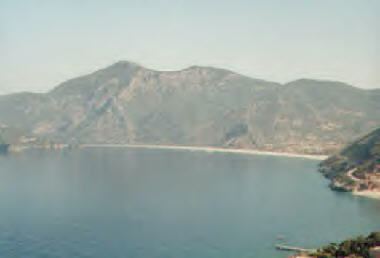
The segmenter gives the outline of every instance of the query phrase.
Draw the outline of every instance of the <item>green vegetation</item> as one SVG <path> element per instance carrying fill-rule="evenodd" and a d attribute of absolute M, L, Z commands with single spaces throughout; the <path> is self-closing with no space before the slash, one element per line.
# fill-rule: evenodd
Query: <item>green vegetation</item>
<path fill-rule="evenodd" d="M 41 137 L 38 137 L 34 135 L 27 133 L 24 131 L 14 127 L 2 124 L 0 124 L 0 152 L 5 153 L 11 148 L 21 149 L 29 147 L 38 147 L 47 146 L 54 143 L 53 142 Z"/>
<path fill-rule="evenodd" d="M 369 236 L 365 237 L 364 236 L 360 236 L 354 239 L 349 239 L 344 241 L 339 244 L 332 243 L 328 245 L 321 248 L 316 252 L 308 254 L 314 257 L 322 258 L 337 257 L 348 257 L 348 256 L 353 258 L 357 257 L 370 258 L 370 248 L 380 246 L 380 232 L 372 232 Z"/>
<path fill-rule="evenodd" d="M 328 154 L 336 151 L 348 142 L 380 125 L 380 90 L 363 90 L 340 82 L 303 79 L 283 84 L 250 78 L 227 70 L 210 67 L 193 66 L 179 71 L 154 71 L 126 61 L 121 61 L 102 70 L 64 82 L 48 93 L 22 93 L 0 96 L 0 122 L 57 142 L 72 143 L 116 143 L 167 144 L 247 148 L 307 154 Z M 369 155 L 364 150 L 363 155 Z"/>
<path fill-rule="evenodd" d="M 335 190 L 343 190 L 348 191 L 368 189 L 380 189 L 379 180 L 380 168 L 380 128 L 379 128 L 349 145 L 339 153 L 332 156 L 320 164 L 320 171 L 328 178 L 332 180 L 331 187 Z M 353 171 L 352 175 L 348 175 L 348 171 Z M 357 179 L 353 181 L 353 175 Z"/>

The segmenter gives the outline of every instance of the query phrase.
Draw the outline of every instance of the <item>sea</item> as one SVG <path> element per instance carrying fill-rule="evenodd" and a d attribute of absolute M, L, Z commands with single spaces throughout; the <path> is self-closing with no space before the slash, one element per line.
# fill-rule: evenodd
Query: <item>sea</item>
<path fill-rule="evenodd" d="M 325 244 L 360 235 L 366 235 L 380 228 L 380 201 L 344 193 L 331 191 L 328 186 L 329 182 L 317 170 L 319 160 L 233 153 L 208 152 L 168 149 L 152 149 L 119 147 L 109 148 L 95 147 L 91 148 L 56 150 L 30 150 L 0 156 L 0 257 L 26 257 L 30 258 L 53 257 L 88 257 L 111 258 L 116 257 L 171 258 L 210 258 L 287 257 L 292 253 L 276 250 L 275 244 L 283 244 L 307 248 L 315 248 Z"/>

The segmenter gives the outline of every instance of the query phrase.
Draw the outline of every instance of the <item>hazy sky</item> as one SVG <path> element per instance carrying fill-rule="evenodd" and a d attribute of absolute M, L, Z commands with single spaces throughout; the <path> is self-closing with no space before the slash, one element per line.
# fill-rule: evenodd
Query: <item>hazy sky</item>
<path fill-rule="evenodd" d="M 177 70 L 192 65 L 209 65 L 230 69 L 253 77 L 281 82 L 285 82 L 300 78 L 313 78 L 339 80 L 364 88 L 380 87 L 380 0 L 264 0 L 260 1 L 248 0 L 213 0 L 139 0 L 133 1 L 59 0 L 0 0 L 0 94 L 24 90 L 31 91 L 47 91 L 63 81 L 102 68 L 119 60 L 130 60 L 150 68 L 161 70 Z"/>

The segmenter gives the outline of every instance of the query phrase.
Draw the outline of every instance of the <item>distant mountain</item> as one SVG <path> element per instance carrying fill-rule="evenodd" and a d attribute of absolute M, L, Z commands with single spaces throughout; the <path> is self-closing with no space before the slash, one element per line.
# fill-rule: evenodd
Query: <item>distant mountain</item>
<path fill-rule="evenodd" d="M 34 137 L 29 135 L 25 132 L 19 129 L 2 124 L 0 124 L 0 143 L 13 144 L 18 144 L 35 141 L 37 140 L 37 137 Z"/>
<path fill-rule="evenodd" d="M 255 79 L 222 69 L 194 66 L 183 70 L 166 72 L 150 70 L 133 63 L 123 61 L 91 74 L 66 81 L 46 94 L 23 93 L 0 96 L 0 121 L 50 139 L 72 143 L 129 143 L 193 145 L 227 147 L 238 147 L 302 153 L 331 153 L 362 134 L 380 126 L 380 90 L 363 90 L 338 82 L 302 79 L 282 85 L 278 83 Z"/>
<path fill-rule="evenodd" d="M 344 191 L 356 191 L 369 190 L 380 193 L 380 127 L 378 129 L 350 144 L 340 152 L 332 156 L 320 164 L 320 171 L 328 178 L 332 179 L 331 187 L 334 189 Z"/>
<path fill-rule="evenodd" d="M 29 133 L 14 127 L 3 124 L 0 124 L 0 155 L 10 150 L 16 151 L 21 150 L 27 148 L 35 147 L 42 148 L 53 148 L 55 147 L 54 143 L 48 140 Z"/>

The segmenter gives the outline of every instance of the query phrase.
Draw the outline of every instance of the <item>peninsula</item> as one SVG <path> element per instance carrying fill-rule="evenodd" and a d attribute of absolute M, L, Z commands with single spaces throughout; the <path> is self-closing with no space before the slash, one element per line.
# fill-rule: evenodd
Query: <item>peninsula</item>
<path fill-rule="evenodd" d="M 358 195 L 363 195 L 380 199 L 380 127 L 372 132 L 348 145 L 343 150 L 320 163 L 319 169 L 323 174 L 323 175 L 331 180 L 330 186 L 333 190 L 340 191 L 348 191 Z"/>

